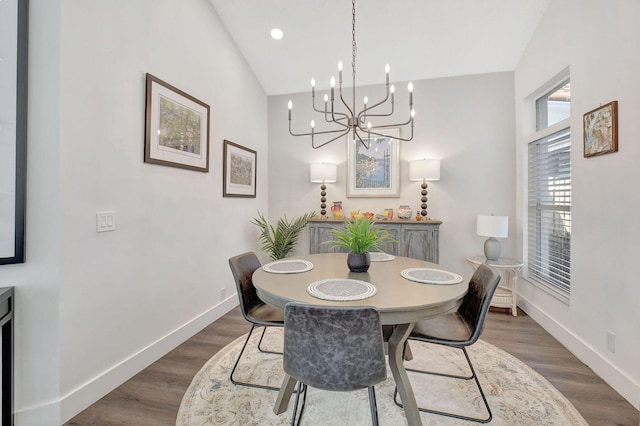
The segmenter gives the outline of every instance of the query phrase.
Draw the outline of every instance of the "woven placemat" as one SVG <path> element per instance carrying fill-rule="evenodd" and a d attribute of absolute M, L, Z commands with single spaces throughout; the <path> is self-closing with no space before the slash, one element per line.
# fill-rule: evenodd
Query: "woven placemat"
<path fill-rule="evenodd" d="M 410 268 L 401 271 L 401 275 L 405 278 L 412 281 L 423 283 L 444 285 L 461 283 L 464 279 L 459 275 L 445 270 L 428 268 Z"/>
<path fill-rule="evenodd" d="M 339 278 L 327 279 L 314 282 L 306 289 L 311 296 L 324 300 L 339 301 L 349 301 L 366 299 L 373 296 L 377 293 L 377 289 L 373 284 L 363 281 L 351 279 Z"/>
<path fill-rule="evenodd" d="M 267 264 L 262 267 L 264 271 L 271 273 L 287 274 L 294 273 L 299 273 L 308 271 L 313 269 L 313 264 L 309 261 L 297 259 L 288 259 L 286 260 L 281 260 L 273 262 Z"/>

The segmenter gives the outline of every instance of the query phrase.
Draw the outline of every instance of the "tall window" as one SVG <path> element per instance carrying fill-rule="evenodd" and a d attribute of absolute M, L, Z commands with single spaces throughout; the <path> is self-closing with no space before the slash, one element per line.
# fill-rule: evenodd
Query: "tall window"
<path fill-rule="evenodd" d="M 567 80 L 536 100 L 536 131 L 528 145 L 528 272 L 529 278 L 552 287 L 562 294 L 568 296 L 570 291 L 571 252 L 571 130 L 569 126 L 570 106 L 570 86 Z"/>

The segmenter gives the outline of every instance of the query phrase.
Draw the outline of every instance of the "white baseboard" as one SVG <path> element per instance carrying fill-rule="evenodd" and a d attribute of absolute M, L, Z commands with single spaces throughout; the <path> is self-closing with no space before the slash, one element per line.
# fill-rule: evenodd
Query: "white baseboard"
<path fill-rule="evenodd" d="M 32 425 L 52 426 L 65 423 L 73 417 L 179 345 L 225 314 L 238 305 L 238 300 L 235 292 L 233 295 L 139 351 L 126 359 L 106 370 L 89 381 L 63 396 L 59 400 L 22 410 L 15 413 L 15 426 Z"/>
<path fill-rule="evenodd" d="M 527 299 L 519 295 L 518 298 L 518 305 L 532 318 L 581 361 L 594 371 L 601 378 L 637 409 L 640 405 L 640 384 L 635 382 L 634 380 L 614 365 L 586 342 L 574 334 L 550 316 L 542 309 Z"/>

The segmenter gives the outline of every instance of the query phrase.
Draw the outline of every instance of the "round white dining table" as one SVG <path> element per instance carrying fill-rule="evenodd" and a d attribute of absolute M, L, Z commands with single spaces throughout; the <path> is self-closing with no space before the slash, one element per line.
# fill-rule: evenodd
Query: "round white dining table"
<path fill-rule="evenodd" d="M 455 311 L 459 306 L 468 288 L 468 283 L 464 281 L 452 284 L 435 284 L 411 280 L 402 276 L 402 271 L 414 268 L 443 269 L 439 265 L 412 258 L 398 257 L 385 261 L 372 261 L 367 273 L 353 273 L 347 268 L 346 253 L 327 253 L 297 256 L 293 259 L 303 261 L 310 265 L 309 271 L 282 273 L 272 270 L 268 272 L 262 267 L 254 272 L 252 279 L 258 295 L 265 303 L 283 310 L 287 302 L 300 302 L 319 305 L 338 306 L 373 306 L 377 308 L 383 325 L 393 326 L 387 342 L 389 364 L 403 404 L 408 425 L 422 425 L 414 394 L 402 362 L 404 345 L 416 322 Z M 375 295 L 363 299 L 346 301 L 326 300 L 325 296 L 308 290 L 310 286 L 324 280 L 341 279 L 356 280 L 374 285 Z M 274 413 L 279 414 L 285 411 L 296 383 L 290 376 L 286 375 L 274 407 Z"/>

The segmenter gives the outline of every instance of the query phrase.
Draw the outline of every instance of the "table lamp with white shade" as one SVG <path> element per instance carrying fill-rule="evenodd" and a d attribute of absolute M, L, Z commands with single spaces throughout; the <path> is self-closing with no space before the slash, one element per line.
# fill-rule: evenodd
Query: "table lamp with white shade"
<path fill-rule="evenodd" d="M 436 181 L 440 180 L 440 159 L 426 159 L 411 160 L 409 173 L 411 181 L 422 181 L 421 189 L 421 215 L 424 219 L 428 219 L 427 214 L 427 181 Z"/>
<path fill-rule="evenodd" d="M 321 208 L 320 212 L 322 217 L 326 218 L 326 183 L 335 183 L 337 180 L 337 165 L 333 163 L 322 162 L 320 163 L 312 163 L 310 166 L 310 182 L 315 183 L 321 183 Z"/>
<path fill-rule="evenodd" d="M 485 256 L 488 261 L 496 261 L 499 259 L 501 252 L 501 243 L 496 238 L 508 238 L 508 216 L 482 215 L 477 215 L 477 235 L 489 237 L 484 244 L 484 252 Z"/>

